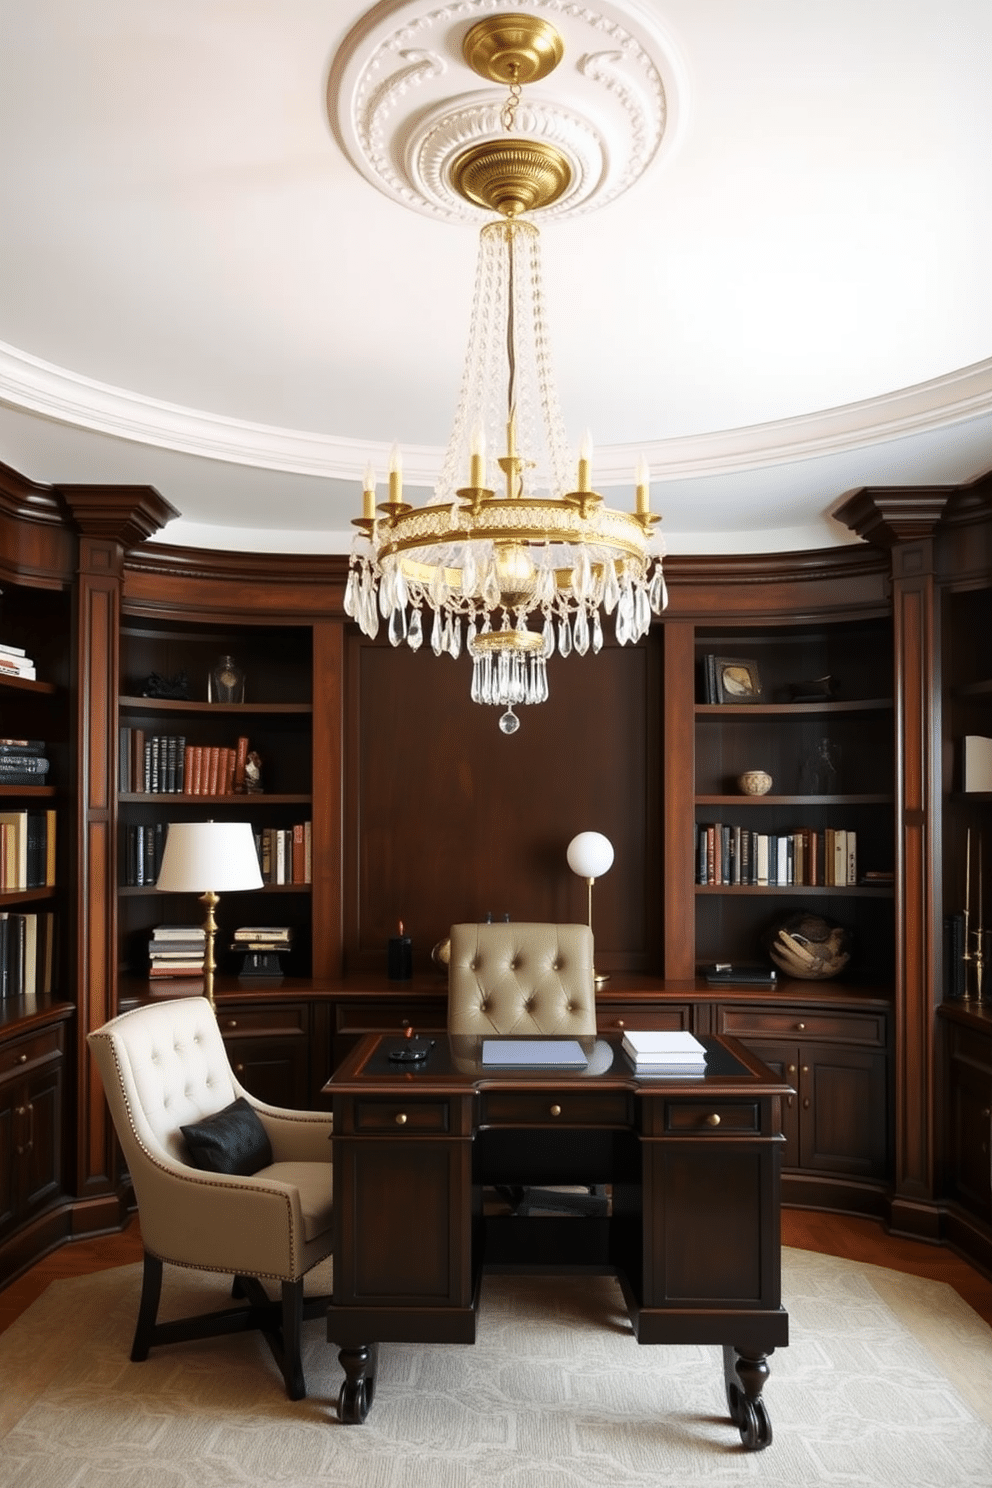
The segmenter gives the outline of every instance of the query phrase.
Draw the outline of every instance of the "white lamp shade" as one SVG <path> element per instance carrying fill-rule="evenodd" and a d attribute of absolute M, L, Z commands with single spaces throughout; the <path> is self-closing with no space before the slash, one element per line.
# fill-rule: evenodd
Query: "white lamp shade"
<path fill-rule="evenodd" d="M 169 824 L 157 885 L 158 889 L 169 892 L 220 893 L 235 890 L 254 890 L 263 886 L 251 825 L 247 822 L 203 821 Z"/>
<path fill-rule="evenodd" d="M 574 873 L 585 878 L 597 878 L 609 870 L 614 860 L 614 849 L 609 839 L 599 832 L 587 831 L 579 834 L 571 840 L 567 849 L 567 862 Z"/>

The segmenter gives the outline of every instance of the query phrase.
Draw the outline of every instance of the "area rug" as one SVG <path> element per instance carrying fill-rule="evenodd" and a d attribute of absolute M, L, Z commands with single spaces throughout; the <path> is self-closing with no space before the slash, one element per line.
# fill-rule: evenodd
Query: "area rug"
<path fill-rule="evenodd" d="M 746 1453 L 726 1413 L 720 1349 L 707 1346 L 640 1347 L 633 1340 L 613 1278 L 486 1277 L 475 1346 L 382 1346 L 375 1404 L 364 1426 L 339 1426 L 335 1404 L 342 1373 L 320 1321 L 305 1324 L 308 1399 L 291 1404 L 264 1341 L 245 1335 L 161 1349 L 137 1366 L 127 1360 L 140 1283 L 140 1266 L 130 1266 L 54 1283 L 0 1339 L 0 1484 L 8 1488 L 489 1488 L 682 1488 L 686 1485 L 887 1488 L 992 1488 L 992 1332 L 949 1286 L 813 1253 L 787 1249 L 783 1254 L 783 1296 L 790 1313 L 792 1342 L 774 1354 L 766 1392 L 775 1436 L 767 1451 Z M 224 1304 L 224 1280 L 168 1269 L 163 1316 Z"/>

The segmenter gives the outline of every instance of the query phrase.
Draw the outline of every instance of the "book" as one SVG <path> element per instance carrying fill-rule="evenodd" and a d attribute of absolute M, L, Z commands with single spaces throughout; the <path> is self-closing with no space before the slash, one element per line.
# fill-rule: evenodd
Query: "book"
<path fill-rule="evenodd" d="M 962 741 L 962 788 L 965 793 L 982 792 L 992 792 L 992 738 L 974 735 L 965 735 Z"/>
<path fill-rule="evenodd" d="M 622 1041 L 622 1047 L 637 1067 L 666 1068 L 705 1068 L 706 1051 L 704 1046 L 693 1034 L 680 1030 L 627 1030 Z"/>
<path fill-rule="evenodd" d="M 287 943 L 291 940 L 292 932 L 290 927 L 274 926 L 247 926 L 236 929 L 233 937 L 235 941 L 248 941 L 273 943 Z"/>
<path fill-rule="evenodd" d="M 738 962 L 717 962 L 704 967 L 704 975 L 708 985 L 723 986 L 741 986 L 774 987 L 777 982 L 777 972 L 775 968 L 762 963 Z"/>

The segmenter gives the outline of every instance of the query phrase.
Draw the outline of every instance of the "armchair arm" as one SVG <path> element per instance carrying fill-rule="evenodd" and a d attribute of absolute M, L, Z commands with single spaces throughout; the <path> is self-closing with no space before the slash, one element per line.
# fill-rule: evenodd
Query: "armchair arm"
<path fill-rule="evenodd" d="M 253 1097 L 247 1092 L 241 1092 L 254 1108 L 266 1129 L 272 1148 L 274 1162 L 296 1161 L 331 1162 L 330 1140 L 333 1124 L 332 1113 L 299 1111 L 269 1106 Z"/>

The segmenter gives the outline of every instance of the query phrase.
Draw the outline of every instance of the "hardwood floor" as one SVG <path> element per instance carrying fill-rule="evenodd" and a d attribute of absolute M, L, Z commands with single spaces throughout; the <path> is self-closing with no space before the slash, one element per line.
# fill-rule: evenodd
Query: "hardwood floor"
<path fill-rule="evenodd" d="M 809 1211 L 783 1210 L 782 1239 L 787 1246 L 821 1252 L 905 1272 L 948 1283 L 992 1328 L 992 1281 L 947 1249 L 888 1235 L 877 1221 Z M 4 1331 L 46 1288 L 51 1281 L 139 1261 L 142 1255 L 140 1233 L 136 1219 L 122 1233 L 64 1246 L 0 1292 L 0 1332 Z"/>

